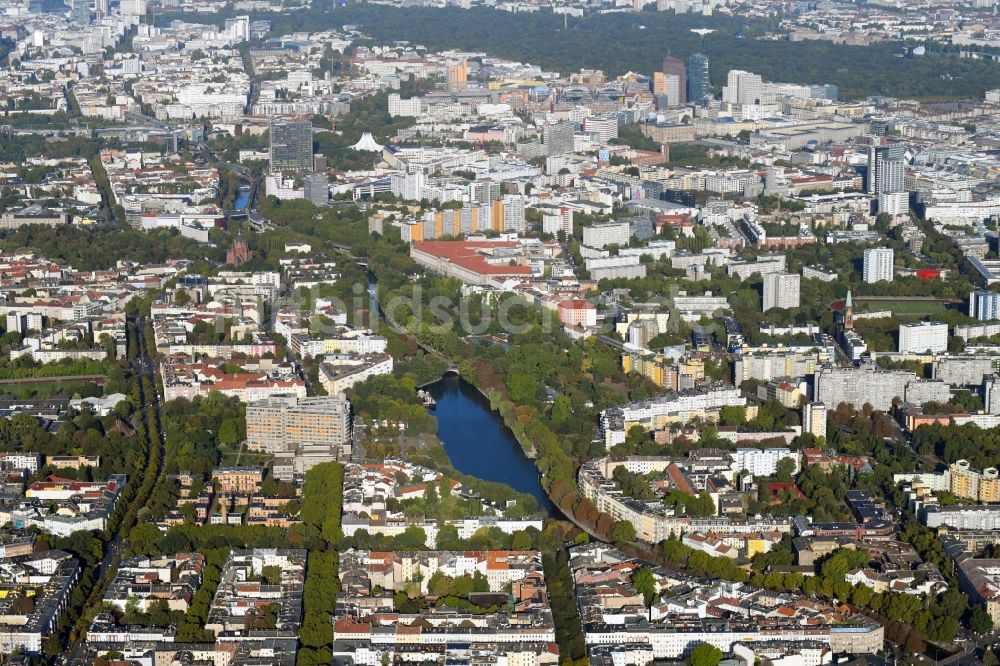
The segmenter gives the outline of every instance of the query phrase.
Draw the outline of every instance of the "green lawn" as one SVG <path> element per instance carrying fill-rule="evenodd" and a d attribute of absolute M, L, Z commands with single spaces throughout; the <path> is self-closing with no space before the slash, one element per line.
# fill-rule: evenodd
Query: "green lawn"
<path fill-rule="evenodd" d="M 857 299 L 855 305 L 855 313 L 859 312 L 888 310 L 892 312 L 894 316 L 913 317 L 929 316 L 943 314 L 946 310 L 947 301 L 940 300 L 916 301 L 895 301 L 891 300 L 879 301 Z"/>
<path fill-rule="evenodd" d="M 11 395 L 18 399 L 46 399 L 57 395 L 70 396 L 77 394 L 84 396 L 99 396 L 104 394 L 103 388 L 91 382 L 83 382 L 72 380 L 53 382 L 34 382 L 29 378 L 22 382 L 0 385 L 0 395 Z"/>

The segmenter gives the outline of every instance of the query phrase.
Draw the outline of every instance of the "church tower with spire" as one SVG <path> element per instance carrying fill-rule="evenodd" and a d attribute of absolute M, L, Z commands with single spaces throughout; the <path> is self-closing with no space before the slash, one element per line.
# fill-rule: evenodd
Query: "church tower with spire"
<path fill-rule="evenodd" d="M 226 260 L 226 264 L 236 267 L 240 267 L 250 260 L 251 254 L 247 241 L 240 233 L 233 241 L 227 253 Z"/>

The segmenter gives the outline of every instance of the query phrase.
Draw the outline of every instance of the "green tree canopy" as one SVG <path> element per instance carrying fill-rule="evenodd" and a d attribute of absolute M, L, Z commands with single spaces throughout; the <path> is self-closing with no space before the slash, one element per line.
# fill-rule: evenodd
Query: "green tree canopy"
<path fill-rule="evenodd" d="M 689 655 L 686 662 L 690 666 L 717 666 L 721 660 L 723 655 L 722 651 L 718 648 L 707 643 L 703 643 L 696 646 Z"/>

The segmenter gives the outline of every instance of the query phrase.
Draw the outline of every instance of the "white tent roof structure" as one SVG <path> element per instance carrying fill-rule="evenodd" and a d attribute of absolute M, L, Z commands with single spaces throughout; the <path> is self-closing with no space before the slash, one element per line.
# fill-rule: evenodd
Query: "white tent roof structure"
<path fill-rule="evenodd" d="M 358 142 L 351 146 L 351 148 L 358 151 L 373 152 L 383 152 L 383 146 L 377 143 L 370 132 L 365 132 L 359 140 Z"/>

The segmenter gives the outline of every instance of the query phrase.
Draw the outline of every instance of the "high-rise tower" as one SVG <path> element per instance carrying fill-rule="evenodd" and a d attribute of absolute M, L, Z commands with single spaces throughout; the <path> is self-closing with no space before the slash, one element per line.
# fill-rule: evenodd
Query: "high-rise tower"
<path fill-rule="evenodd" d="M 709 72 L 709 61 L 706 55 L 699 53 L 695 53 L 690 56 L 688 60 L 687 71 L 687 100 L 693 102 L 699 101 L 711 94 L 711 86 Z"/>
<path fill-rule="evenodd" d="M 662 70 L 666 78 L 666 92 L 670 105 L 682 105 L 687 103 L 687 68 L 683 60 L 669 55 L 664 58 Z"/>
<path fill-rule="evenodd" d="M 312 124 L 308 121 L 290 121 L 276 120 L 270 124 L 270 168 L 272 172 L 306 172 L 313 170 L 313 141 Z"/>

